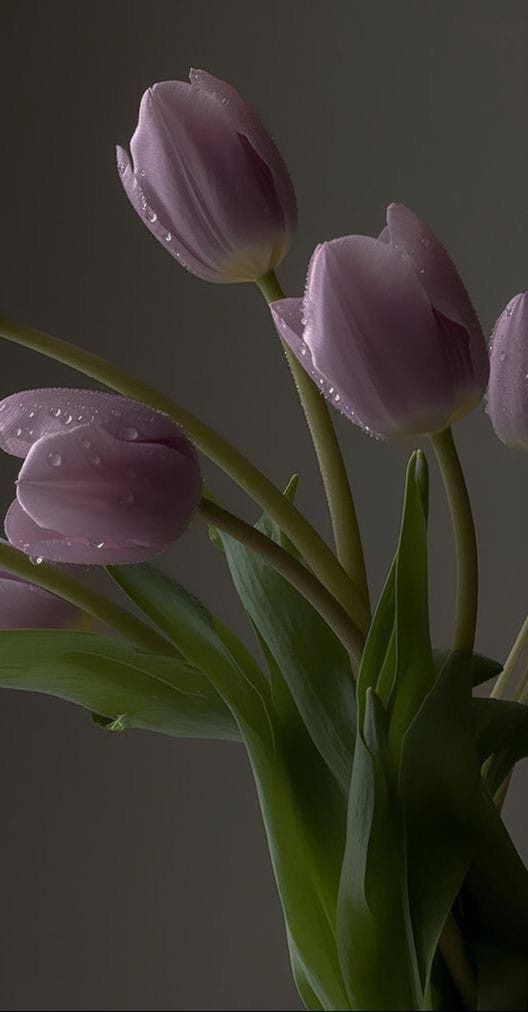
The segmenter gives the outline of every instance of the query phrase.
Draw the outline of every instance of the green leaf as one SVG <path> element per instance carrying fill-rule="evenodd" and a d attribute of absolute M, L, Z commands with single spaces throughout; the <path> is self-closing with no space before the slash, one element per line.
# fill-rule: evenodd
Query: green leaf
<path fill-rule="evenodd" d="M 363 732 L 357 733 L 350 789 L 347 836 L 338 901 L 337 928 L 338 951 L 350 1001 L 353 1009 L 415 1009 L 423 1007 L 423 996 L 417 971 L 407 894 L 405 840 L 401 818 L 398 811 L 389 773 L 386 714 L 375 692 L 370 688 L 366 695 Z"/>
<path fill-rule="evenodd" d="M 201 602 L 175 581 L 151 565 L 141 564 L 121 567 L 109 567 L 110 574 L 125 593 L 178 648 L 187 660 L 206 675 L 232 712 L 242 730 L 261 735 L 270 745 L 272 736 L 269 708 L 269 687 L 254 660 L 249 664 L 241 663 L 241 659 L 250 657 L 240 644 L 238 659 L 232 654 L 236 637 L 231 633 L 231 650 L 224 641 L 228 631 Z"/>
<path fill-rule="evenodd" d="M 478 686 L 499 675 L 502 669 L 502 664 L 488 657 L 478 653 L 474 653 L 472 661 L 472 681 L 474 687 Z M 434 664 L 437 674 L 443 668 L 450 655 L 450 649 L 433 649 Z"/>
<path fill-rule="evenodd" d="M 246 611 L 286 682 L 300 714 L 316 746 L 344 791 L 348 789 L 353 750 L 355 719 L 355 687 L 346 650 L 316 610 L 281 576 L 257 555 L 228 535 L 223 534 L 222 538 L 232 579 Z M 269 517 L 263 516 L 257 525 L 258 529 L 288 550 L 292 547 Z"/>
<path fill-rule="evenodd" d="M 491 760 L 486 770 L 486 782 L 488 789 L 493 796 L 518 761 L 528 755 L 528 707 L 519 703 L 506 700 L 487 698 L 489 699 L 474 698 L 473 703 L 478 747 L 481 763 L 491 756 Z"/>
<path fill-rule="evenodd" d="M 528 964 L 526 954 L 482 945 L 474 947 L 473 954 L 478 970 L 478 1010 L 485 1012 L 525 1012 L 528 1005 Z"/>
<path fill-rule="evenodd" d="M 180 737 L 194 737 L 236 740 L 240 738 L 236 724 L 230 712 L 203 674 L 181 659 L 145 653 L 101 635 L 62 630 L 52 631 L 17 630 L 0 632 L 0 685 L 7 688 L 44 693 L 78 704 L 97 713 L 98 717 L 116 730 L 123 728 L 142 728 Z"/>
<path fill-rule="evenodd" d="M 288 926 L 307 974 L 306 982 L 325 1008 L 347 1008 L 335 945 L 335 937 L 329 912 L 332 908 L 332 889 L 324 863 L 318 859 L 324 847 L 314 839 L 315 813 L 309 814 L 309 805 L 314 809 L 318 800 L 320 771 L 306 747 L 307 736 L 304 727 L 297 728 L 297 736 L 285 736 L 271 699 L 269 686 L 256 663 L 234 634 L 183 588 L 151 566 L 142 565 L 111 569 L 112 576 L 132 599 L 178 647 L 186 658 L 208 675 L 235 715 L 245 742 L 256 782 L 275 874 Z M 320 806 L 318 827 L 321 839 L 336 839 L 336 832 L 331 819 L 325 825 L 321 813 L 329 807 L 325 790 L 325 804 Z"/>
<path fill-rule="evenodd" d="M 459 891 L 474 852 L 479 825 L 480 772 L 471 717 L 471 662 L 466 655 L 452 654 L 408 729 L 403 742 L 398 791 L 404 814 L 407 848 L 409 894 L 419 967 L 424 991 L 429 987 L 431 967 L 443 926 Z"/>

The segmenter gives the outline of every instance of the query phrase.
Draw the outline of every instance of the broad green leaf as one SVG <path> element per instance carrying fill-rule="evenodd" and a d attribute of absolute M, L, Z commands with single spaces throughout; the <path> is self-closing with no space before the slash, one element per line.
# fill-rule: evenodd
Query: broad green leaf
<path fill-rule="evenodd" d="M 483 944 L 514 952 L 523 953 L 528 964 L 528 870 L 523 863 L 490 796 L 482 792 L 479 804 L 478 844 L 462 890 L 462 908 L 464 912 L 464 932 L 469 941 L 476 945 Z"/>
<path fill-rule="evenodd" d="M 403 808 L 407 846 L 409 896 L 419 967 L 424 990 L 428 989 L 432 963 L 443 926 L 459 891 L 473 854 L 479 826 L 480 771 L 471 717 L 471 662 L 466 655 L 452 654 L 412 722 L 403 740 L 398 793 Z"/>
<path fill-rule="evenodd" d="M 525 953 L 500 949 L 490 946 L 481 945 L 474 948 L 473 957 L 477 965 L 478 987 L 478 1010 L 484 1012 L 524 1012 L 528 1006 L 528 961 Z"/>
<path fill-rule="evenodd" d="M 244 665 L 240 663 L 240 657 L 249 655 L 240 651 L 238 661 L 224 641 L 228 633 L 226 627 L 216 620 L 202 603 L 175 581 L 151 565 L 141 564 L 108 568 L 111 576 L 132 601 L 163 631 L 178 648 L 186 659 L 206 675 L 233 713 L 238 723 L 263 736 L 271 747 L 272 735 L 269 711 L 269 691 L 266 681 L 255 663 Z M 231 647 L 236 638 L 231 633 Z"/>
<path fill-rule="evenodd" d="M 331 889 L 322 883 L 323 869 L 317 859 L 314 844 L 307 827 L 298 777 L 306 777 L 304 792 L 306 797 L 310 775 L 316 776 L 311 765 L 295 771 L 287 768 L 287 750 L 293 746 L 293 739 L 283 739 L 281 727 L 277 725 L 268 685 L 257 665 L 231 631 L 211 615 L 203 605 L 177 584 L 151 566 L 141 565 L 110 569 L 112 575 L 127 594 L 177 646 L 185 657 L 208 676 L 235 715 L 245 742 L 256 782 L 275 874 L 289 929 L 296 942 L 300 957 L 310 972 L 309 985 L 325 1008 L 346 1008 L 332 925 L 328 916 L 328 907 L 331 902 Z M 312 805 L 317 799 L 317 782 L 314 778 Z M 328 825 L 324 830 L 331 835 L 333 826 Z M 304 751 L 299 745 L 299 761 Z"/>
<path fill-rule="evenodd" d="M 203 674 L 181 659 L 145 653 L 101 635 L 61 630 L 46 631 L 19 630 L 0 632 L 0 686 L 43 693 L 76 703 L 95 712 L 116 728 L 142 728 L 181 737 L 240 739 L 238 729 L 230 712 Z"/>
<path fill-rule="evenodd" d="M 481 763 L 490 757 L 490 761 L 486 770 L 486 782 L 488 789 L 492 795 L 497 791 L 516 763 L 522 758 L 528 756 L 528 707 L 508 700 L 474 698 L 473 703 L 473 710 L 475 717 L 477 741 Z"/>
<path fill-rule="evenodd" d="M 478 686 L 499 675 L 502 669 L 502 664 L 484 655 L 474 652 L 472 660 L 472 682 L 474 687 Z M 450 655 L 450 649 L 433 649 L 434 666 L 437 673 L 441 671 Z"/>
<path fill-rule="evenodd" d="M 240 598 L 255 628 L 266 645 L 289 689 L 299 712 L 316 746 L 344 791 L 348 789 L 353 749 L 355 721 L 355 687 L 346 650 L 316 610 L 288 582 L 257 555 L 228 535 L 221 534 L 231 575 Z M 264 516 L 257 525 L 262 532 L 289 550 L 290 546 L 274 523 Z"/>
<path fill-rule="evenodd" d="M 385 707 L 388 704 L 394 683 L 396 658 L 396 640 L 394 631 L 395 619 L 395 583 L 396 561 L 394 559 L 379 599 L 366 641 L 359 672 L 357 689 L 358 721 L 362 725 L 364 719 L 367 691 L 373 687 Z"/>
<path fill-rule="evenodd" d="M 357 733 L 350 789 L 347 838 L 342 870 L 338 904 L 337 927 L 338 951 L 350 1001 L 353 1009 L 418 1009 L 423 1007 L 424 998 L 417 971 L 407 894 L 405 840 L 402 822 L 388 774 L 387 725 L 386 714 L 373 690 L 369 688 L 366 698 L 364 728 Z"/>
<path fill-rule="evenodd" d="M 389 751 L 397 765 L 403 736 L 425 697 L 434 683 L 435 673 L 429 626 L 428 593 L 427 516 L 428 476 L 426 459 L 421 451 L 416 451 L 410 458 L 407 473 L 401 530 L 395 561 L 395 677 L 390 702 Z"/>

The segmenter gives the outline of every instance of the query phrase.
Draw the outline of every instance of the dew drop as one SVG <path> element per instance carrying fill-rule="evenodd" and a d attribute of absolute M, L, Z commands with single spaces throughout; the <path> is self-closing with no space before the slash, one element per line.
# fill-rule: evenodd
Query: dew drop
<path fill-rule="evenodd" d="M 139 434 L 138 430 L 134 427 L 124 427 L 119 430 L 118 437 L 126 441 L 134 441 L 138 438 Z"/>
<path fill-rule="evenodd" d="M 119 417 L 122 415 L 122 411 L 118 409 L 112 409 L 111 411 L 111 415 L 115 417 Z"/>
<path fill-rule="evenodd" d="M 5 403 L 1 403 L 3 404 L 0 404 L 0 412 L 2 412 L 4 411 L 6 407 Z"/>
<path fill-rule="evenodd" d="M 28 415 L 28 416 L 30 419 L 34 417 L 35 415 L 35 411 L 30 411 Z"/>
<path fill-rule="evenodd" d="M 95 548 L 97 549 L 101 549 L 103 548 L 105 544 L 104 540 L 102 540 L 99 538 L 91 538 L 93 539 L 88 539 L 88 542 L 90 546 Z"/>
<path fill-rule="evenodd" d="M 500 362 L 504 362 L 506 359 L 506 354 L 503 350 L 503 352 L 500 352 L 498 357 Z"/>
<path fill-rule="evenodd" d="M 334 398 L 334 400 L 336 403 L 340 401 L 340 395 L 338 394 L 336 394 Z"/>
<path fill-rule="evenodd" d="M 15 434 L 18 438 L 19 437 L 22 435 L 22 431 L 24 431 L 20 428 L 17 428 Z"/>
<path fill-rule="evenodd" d="M 61 408 L 59 407 L 50 407 L 49 412 L 50 416 L 56 418 L 60 417 L 61 413 Z"/>
<path fill-rule="evenodd" d="M 420 267 L 418 272 L 420 275 L 424 275 L 425 273 L 425 268 L 422 267 L 421 269 Z"/>
<path fill-rule="evenodd" d="M 125 507 L 129 507 L 133 505 L 135 501 L 135 497 L 133 492 L 130 490 L 129 489 L 118 498 L 118 505 Z"/>
<path fill-rule="evenodd" d="M 73 419 L 72 420 L 72 415 L 68 412 L 63 418 L 62 420 L 65 425 L 67 425 L 71 423 Z"/>
<path fill-rule="evenodd" d="M 50 466 L 55 467 L 59 467 L 62 462 L 62 458 L 60 453 L 53 451 L 47 454 L 47 461 Z"/>
<path fill-rule="evenodd" d="M 157 213 L 151 208 L 147 205 L 145 208 L 145 213 L 147 220 L 151 223 L 155 223 L 157 220 Z"/>
<path fill-rule="evenodd" d="M 30 560 L 31 564 L 36 565 L 41 565 L 43 561 L 43 557 L 37 556 L 38 557 L 30 556 Z"/>
<path fill-rule="evenodd" d="M 143 178 L 145 177 L 146 173 L 146 172 L 143 168 L 141 171 L 140 169 L 139 175 Z"/>
<path fill-rule="evenodd" d="M 167 242 L 170 242 L 172 238 L 172 234 L 170 232 L 166 232 L 164 236 L 164 240 Z"/>
<path fill-rule="evenodd" d="M 91 464 L 95 466 L 99 466 L 101 462 L 101 458 L 99 454 L 95 452 L 92 452 L 88 454 L 88 460 Z"/>
<path fill-rule="evenodd" d="M 79 415 L 78 415 L 76 420 L 79 422 L 81 422 L 83 420 L 84 416 L 81 414 Z"/>
<path fill-rule="evenodd" d="M 125 163 L 122 162 L 118 164 L 118 170 L 121 175 L 126 171 L 126 163 Z"/>
<path fill-rule="evenodd" d="M 91 444 L 89 439 L 83 436 L 80 440 L 80 444 L 83 448 L 88 449 L 90 448 Z"/>

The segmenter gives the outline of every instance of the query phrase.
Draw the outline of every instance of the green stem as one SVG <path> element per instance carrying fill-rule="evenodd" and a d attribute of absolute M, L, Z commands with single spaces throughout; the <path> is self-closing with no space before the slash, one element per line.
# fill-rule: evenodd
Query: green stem
<path fill-rule="evenodd" d="M 326 495 L 331 520 L 338 559 L 351 578 L 355 581 L 368 609 L 369 605 L 369 592 L 364 554 L 355 505 L 341 450 L 327 405 L 319 390 L 286 343 L 282 341 L 284 351 L 304 412 L 315 450 Z M 273 270 L 260 279 L 257 284 L 268 304 L 284 297 L 284 293 Z"/>
<path fill-rule="evenodd" d="M 363 632 L 367 629 L 368 619 L 364 602 L 347 574 L 324 541 L 304 517 L 257 468 L 223 438 L 172 399 L 139 380 L 135 379 L 119 368 L 101 357 L 33 328 L 0 318 L 0 336 L 66 364 L 116 391 L 164 413 L 184 428 L 200 450 L 234 479 L 275 520 L 332 595 L 337 599 Z"/>
<path fill-rule="evenodd" d="M 63 571 L 43 562 L 36 564 L 24 553 L 9 545 L 0 543 L 0 568 L 62 598 L 115 630 L 137 646 L 147 651 L 169 655 L 175 652 L 168 641 L 140 619 L 120 606 Z"/>
<path fill-rule="evenodd" d="M 463 472 L 450 428 L 430 437 L 435 451 L 447 494 L 455 541 L 457 561 L 457 589 L 453 649 L 473 652 L 477 615 L 478 593 L 478 561 L 475 531 L 471 507 Z"/>
<path fill-rule="evenodd" d="M 354 672 L 357 671 L 364 643 L 363 637 L 346 612 L 319 581 L 302 563 L 257 529 L 210 500 L 203 498 L 198 508 L 201 515 L 208 523 L 224 531 L 256 553 L 278 572 L 308 600 L 333 630 L 349 654 Z"/>
<path fill-rule="evenodd" d="M 522 626 L 507 658 L 502 671 L 498 677 L 491 693 L 491 698 L 501 698 L 505 693 L 508 687 L 517 665 L 528 644 L 528 616 Z M 522 692 L 524 681 L 528 679 L 528 672 L 520 681 L 517 692 L 518 693 Z M 514 696 L 517 700 L 518 695 Z"/>

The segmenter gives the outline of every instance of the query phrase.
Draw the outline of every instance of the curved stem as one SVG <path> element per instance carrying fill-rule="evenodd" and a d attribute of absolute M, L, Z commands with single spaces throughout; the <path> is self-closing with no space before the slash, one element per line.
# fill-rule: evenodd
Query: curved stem
<path fill-rule="evenodd" d="M 368 618 L 364 602 L 347 574 L 321 537 L 303 516 L 259 470 L 228 442 L 172 399 L 139 380 L 135 379 L 119 368 L 101 357 L 40 331 L 0 317 L 0 336 L 66 364 L 116 391 L 166 414 L 183 427 L 200 450 L 234 479 L 278 524 L 316 573 L 321 581 L 364 632 L 367 626 Z"/>
<path fill-rule="evenodd" d="M 447 494 L 455 541 L 457 561 L 457 590 L 453 649 L 473 652 L 477 615 L 478 593 L 478 562 L 476 538 L 471 506 L 463 472 L 450 428 L 430 437 L 435 451 Z"/>
<path fill-rule="evenodd" d="M 518 662 L 528 645 L 528 615 L 520 630 L 507 658 L 502 671 L 498 677 L 491 693 L 491 698 L 501 698 L 505 693 L 507 689 Z M 522 692 L 522 685 L 524 680 L 522 677 L 518 688 L 518 692 Z M 528 671 L 526 677 L 528 680 Z"/>
<path fill-rule="evenodd" d="M 315 450 L 328 504 L 338 559 L 351 578 L 355 581 L 368 609 L 369 607 L 369 590 L 363 548 L 355 506 L 339 442 L 336 435 L 328 407 L 319 390 L 285 342 L 281 341 L 305 415 Z M 268 304 L 285 296 L 275 273 L 271 271 L 256 283 Z"/>
<path fill-rule="evenodd" d="M 168 641 L 140 619 L 125 609 L 63 571 L 43 562 L 37 565 L 24 553 L 12 546 L 0 543 L 0 568 L 60 597 L 117 631 L 134 644 L 146 651 L 170 655 L 174 653 L 174 649 Z"/>
<path fill-rule="evenodd" d="M 347 651 L 351 660 L 353 671 L 357 671 L 364 643 L 363 636 L 345 611 L 313 574 L 302 563 L 257 529 L 210 500 L 203 498 L 200 503 L 198 509 L 203 518 L 209 523 L 222 530 L 259 555 L 264 561 L 278 572 L 307 599 L 333 630 Z"/>

